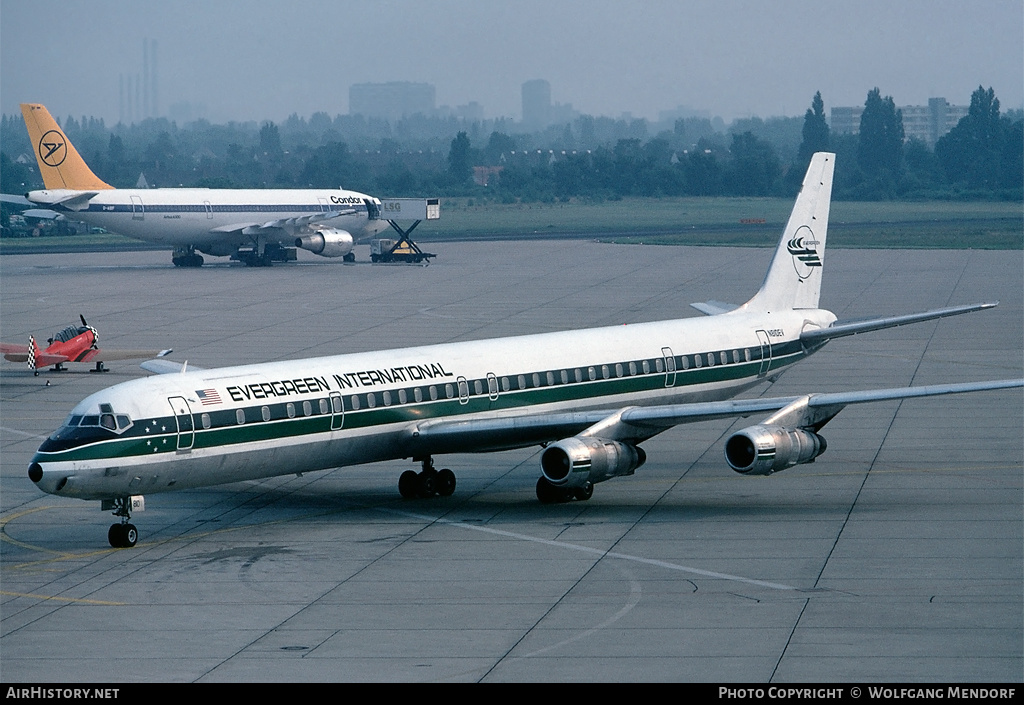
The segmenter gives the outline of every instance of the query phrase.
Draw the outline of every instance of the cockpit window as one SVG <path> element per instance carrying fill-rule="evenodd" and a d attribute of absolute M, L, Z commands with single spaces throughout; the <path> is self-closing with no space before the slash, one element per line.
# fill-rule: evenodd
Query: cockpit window
<path fill-rule="evenodd" d="M 53 340 L 61 342 L 67 342 L 88 330 L 87 328 L 81 328 L 73 326 L 70 326 L 55 334 Z"/>

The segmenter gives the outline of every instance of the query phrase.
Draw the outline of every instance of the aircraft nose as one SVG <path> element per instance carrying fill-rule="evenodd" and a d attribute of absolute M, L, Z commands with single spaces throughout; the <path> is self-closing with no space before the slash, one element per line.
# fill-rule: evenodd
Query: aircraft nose
<path fill-rule="evenodd" d="M 50 494 L 58 494 L 67 484 L 69 478 L 62 473 L 58 475 L 51 473 L 45 473 L 41 464 L 37 462 L 32 462 L 28 469 L 28 477 L 40 490 Z"/>

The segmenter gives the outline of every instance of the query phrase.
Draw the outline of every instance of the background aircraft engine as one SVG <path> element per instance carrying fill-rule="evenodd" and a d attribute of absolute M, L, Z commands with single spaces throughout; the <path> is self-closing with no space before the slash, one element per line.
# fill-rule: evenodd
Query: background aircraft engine
<path fill-rule="evenodd" d="M 811 462 L 825 451 L 827 445 L 825 439 L 816 433 L 801 429 L 794 429 L 768 425 L 755 425 L 741 430 L 730 437 L 725 443 L 725 456 L 728 463 L 736 472 L 747 475 L 769 475 L 792 466 Z"/>
<path fill-rule="evenodd" d="M 353 248 L 353 237 L 348 231 L 336 229 L 323 229 L 317 232 L 296 238 L 295 246 L 325 257 L 341 257 L 350 253 Z"/>
<path fill-rule="evenodd" d="M 590 437 L 572 437 L 549 445 L 541 455 L 541 467 L 543 476 L 554 486 L 569 488 L 582 487 L 586 482 L 597 483 L 618 476 L 629 475 L 646 461 L 646 453 L 640 448 L 629 444 Z"/>

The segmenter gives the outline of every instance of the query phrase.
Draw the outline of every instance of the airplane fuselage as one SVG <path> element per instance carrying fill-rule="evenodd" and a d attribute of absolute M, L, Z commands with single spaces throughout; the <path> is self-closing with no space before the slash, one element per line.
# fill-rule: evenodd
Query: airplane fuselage
<path fill-rule="evenodd" d="M 77 192 L 69 190 L 41 190 L 28 193 L 26 198 L 35 203 L 47 206 L 70 217 L 129 237 L 174 247 L 194 246 L 211 254 L 229 254 L 240 244 L 256 240 L 257 235 L 238 225 L 276 223 L 282 237 L 290 237 L 303 230 L 305 225 L 293 224 L 296 219 L 313 219 L 333 213 L 343 214 L 320 222 L 328 227 L 344 229 L 357 239 L 371 236 L 388 227 L 387 221 L 379 219 L 379 200 L 354 191 L 321 189 L 293 190 L 190 189 L 168 188 L 164 189 L 115 189 L 94 191 L 91 198 L 72 201 L 65 200 Z"/>
<path fill-rule="evenodd" d="M 417 440 L 419 425 L 440 418 L 473 421 L 520 412 L 526 415 L 727 399 L 813 352 L 798 341 L 801 330 L 827 327 L 836 319 L 830 312 L 818 309 L 767 314 L 737 311 L 726 315 L 327 357 L 161 375 L 122 383 L 86 398 L 74 408 L 64 425 L 42 444 L 31 464 L 41 476 L 36 485 L 48 492 L 91 500 L 157 492 L 443 452 L 471 452 L 537 444 L 577 432 L 591 424 L 583 418 L 547 438 L 516 434 L 515 443 L 492 437 L 450 448 L 434 446 L 424 452 Z"/>

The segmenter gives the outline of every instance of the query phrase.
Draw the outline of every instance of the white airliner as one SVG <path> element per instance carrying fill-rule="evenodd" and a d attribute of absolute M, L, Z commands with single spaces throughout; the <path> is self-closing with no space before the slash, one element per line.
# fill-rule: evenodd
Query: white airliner
<path fill-rule="evenodd" d="M 996 304 L 967 305 L 895 317 L 839 324 L 834 313 L 818 308 L 835 155 L 815 154 L 790 218 L 760 291 L 744 305 L 694 304 L 711 316 L 205 370 L 161 359 L 142 364 L 148 370 L 168 373 L 121 383 L 87 397 L 35 453 L 27 474 L 42 491 L 62 496 L 96 500 L 121 518 L 107 535 L 114 547 L 134 546 L 138 530 L 129 522 L 131 510 L 143 507 L 142 495 L 408 457 L 423 468 L 403 472 L 398 483 L 402 497 L 452 494 L 456 480 L 450 469 L 434 470 L 433 456 L 446 453 L 484 452 L 543 444 L 537 494 L 542 503 L 589 499 L 595 483 L 634 473 L 647 459 L 641 443 L 675 424 L 767 413 L 765 420 L 731 435 L 724 446 L 727 463 L 742 475 L 768 475 L 794 465 L 811 462 L 826 449 L 820 430 L 847 404 L 1023 386 L 1024 379 L 728 401 L 818 350 L 830 339 L 987 308 Z"/>
<path fill-rule="evenodd" d="M 172 261 L 176 266 L 197 267 L 205 262 L 197 251 L 213 256 L 230 256 L 255 267 L 295 258 L 295 248 L 305 249 L 325 257 L 341 257 L 351 260 L 354 240 L 370 237 L 389 227 L 387 220 L 381 218 L 380 200 L 364 194 L 348 190 L 234 189 L 115 189 L 96 177 L 43 105 L 21 104 L 23 116 L 46 189 L 26 193 L 27 200 L 73 218 L 132 238 L 173 247 Z"/>

